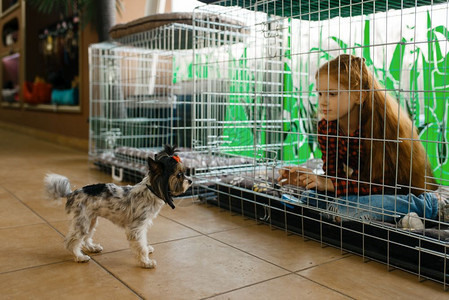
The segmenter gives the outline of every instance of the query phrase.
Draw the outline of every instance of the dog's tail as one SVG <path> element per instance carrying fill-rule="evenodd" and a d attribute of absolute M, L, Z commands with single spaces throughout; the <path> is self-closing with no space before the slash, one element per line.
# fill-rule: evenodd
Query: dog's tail
<path fill-rule="evenodd" d="M 71 192 L 71 188 L 69 180 L 65 177 L 57 174 L 47 174 L 44 179 L 45 188 L 45 192 L 47 196 L 50 200 L 58 200 L 58 199 L 67 197 Z"/>

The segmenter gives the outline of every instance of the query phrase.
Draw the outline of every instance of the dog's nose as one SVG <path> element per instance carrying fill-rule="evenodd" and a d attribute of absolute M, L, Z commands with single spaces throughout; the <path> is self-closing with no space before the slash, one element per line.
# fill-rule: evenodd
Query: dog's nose
<path fill-rule="evenodd" d="M 192 184 L 193 181 L 190 179 L 188 179 L 188 183 L 191 184 Z"/>

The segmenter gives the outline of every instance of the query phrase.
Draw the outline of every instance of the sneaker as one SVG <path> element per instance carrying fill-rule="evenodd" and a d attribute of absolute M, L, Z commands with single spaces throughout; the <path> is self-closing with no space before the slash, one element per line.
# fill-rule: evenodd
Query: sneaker
<path fill-rule="evenodd" d="M 401 219 L 399 220 L 398 225 L 400 228 L 405 229 L 412 230 L 410 231 L 416 230 L 420 230 L 425 229 L 424 224 L 417 214 L 415 212 L 411 212 L 406 215 Z"/>
<path fill-rule="evenodd" d="M 440 221 L 444 222 L 449 223 L 449 192 L 447 188 L 441 186 L 434 192 L 438 200 L 438 217 Z"/>
<path fill-rule="evenodd" d="M 334 204 L 328 204 L 327 206 L 327 210 L 328 210 L 332 213 L 327 214 L 327 215 L 333 222 L 337 223 L 341 223 L 342 221 L 342 220 L 339 216 L 335 215 L 338 214 L 338 209 L 336 205 Z"/>

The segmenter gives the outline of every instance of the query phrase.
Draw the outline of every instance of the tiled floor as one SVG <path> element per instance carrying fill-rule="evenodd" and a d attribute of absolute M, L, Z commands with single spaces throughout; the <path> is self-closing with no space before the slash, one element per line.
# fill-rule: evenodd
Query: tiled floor
<path fill-rule="evenodd" d="M 0 129 L 0 248 L 0 291 L 2 299 L 140 299 L 200 299 L 204 298 L 223 299 L 365 299 L 441 299 L 449 297 L 441 285 L 430 281 L 420 282 L 416 276 L 397 270 L 388 272 L 386 266 L 373 262 L 364 263 L 361 257 L 350 255 L 342 255 L 339 250 L 330 247 L 322 248 L 319 243 L 307 241 L 279 230 L 272 230 L 268 227 L 204 204 L 197 204 L 188 199 L 178 203 L 175 211 L 165 206 L 149 233 L 149 239 L 156 251 L 151 256 L 158 262 L 157 269 L 148 270 L 139 268 L 130 251 L 123 230 L 106 220 L 100 220 L 95 239 L 105 247 L 103 253 L 95 255 L 89 263 L 81 264 L 73 262 L 71 255 L 63 248 L 63 238 L 67 231 L 69 217 L 65 215 L 63 206 L 54 206 L 44 200 L 42 190 L 43 176 L 49 172 L 60 173 L 70 178 L 73 186 L 78 187 L 92 183 L 110 181 L 110 177 L 94 168 L 87 160 L 87 154 Z"/>

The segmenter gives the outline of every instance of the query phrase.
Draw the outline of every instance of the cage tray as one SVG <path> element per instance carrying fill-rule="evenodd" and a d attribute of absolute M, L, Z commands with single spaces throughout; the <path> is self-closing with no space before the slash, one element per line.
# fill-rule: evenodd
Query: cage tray
<path fill-rule="evenodd" d="M 422 231 L 416 231 L 412 232 L 397 228 L 392 224 L 377 222 L 366 223 L 354 221 L 347 221 L 337 224 L 324 214 L 312 208 L 301 206 L 291 205 L 282 201 L 273 199 L 274 191 L 266 190 L 266 196 L 255 192 L 250 188 L 246 191 L 240 187 L 231 187 L 227 184 L 217 184 L 218 196 L 215 200 L 207 202 L 230 211 L 271 225 L 344 250 L 387 264 L 391 267 L 402 269 L 439 282 L 447 282 L 449 278 L 443 278 L 448 276 L 446 270 L 449 233 L 447 228 L 427 228 Z"/>

